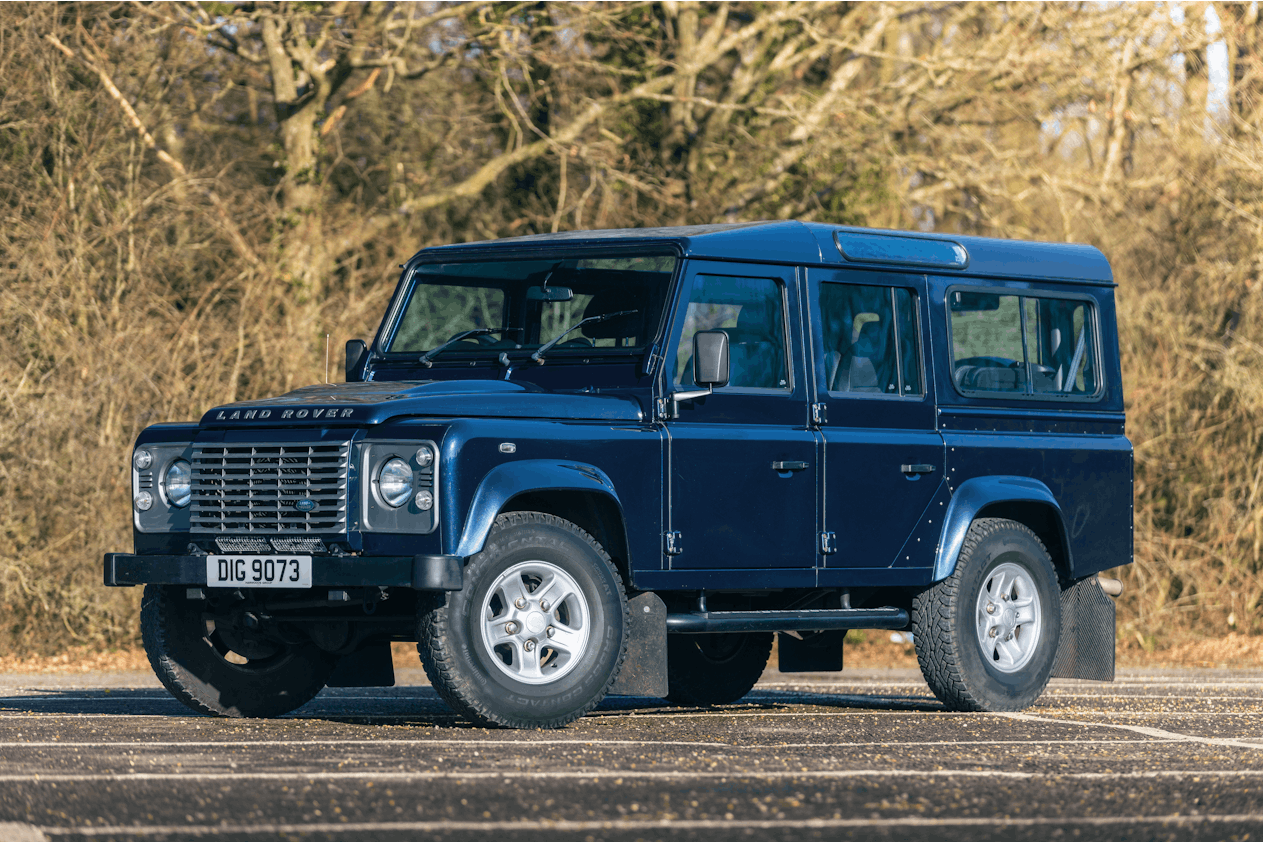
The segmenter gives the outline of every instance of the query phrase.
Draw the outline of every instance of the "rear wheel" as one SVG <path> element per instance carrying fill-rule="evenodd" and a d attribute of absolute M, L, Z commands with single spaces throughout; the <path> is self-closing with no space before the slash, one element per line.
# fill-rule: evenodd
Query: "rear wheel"
<path fill-rule="evenodd" d="M 465 589 L 435 598 L 440 601 L 420 615 L 418 649 L 431 683 L 454 710 L 480 724 L 521 728 L 557 728 L 580 717 L 600 702 L 616 679 L 626 653 L 627 605 L 618 573 L 600 544 L 573 523 L 543 513 L 517 512 L 498 516 L 482 550 L 465 567 Z"/>
<path fill-rule="evenodd" d="M 1044 690 L 1054 665 L 1061 631 L 1060 585 L 1050 557 L 1033 530 L 1012 520 L 983 518 L 971 524 L 953 575 L 922 592 L 914 599 L 912 621 L 916 650 L 923 675 L 935 695 L 950 709 L 966 711 L 1014 711 L 1030 706 Z"/>
<path fill-rule="evenodd" d="M 679 705 L 712 705 L 733 703 L 749 693 L 765 669 L 774 639 L 771 633 L 713 633 L 709 634 L 673 634 L 668 636 L 668 700 Z"/>
<path fill-rule="evenodd" d="M 314 698 L 325 685 L 335 666 L 335 658 L 313 644 L 291 644 L 264 637 L 244 627 L 231 612 L 216 612 L 207 600 L 186 600 L 183 587 L 146 585 L 141 610 L 142 643 L 157 677 L 175 698 L 200 713 L 233 717 L 272 717 L 292 711 Z"/>

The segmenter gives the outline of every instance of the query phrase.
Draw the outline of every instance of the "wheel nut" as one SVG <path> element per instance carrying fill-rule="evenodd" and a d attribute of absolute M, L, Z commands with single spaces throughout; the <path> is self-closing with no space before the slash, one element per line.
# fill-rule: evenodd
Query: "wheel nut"
<path fill-rule="evenodd" d="M 519 609 L 523 609 L 526 607 L 527 603 L 525 599 L 520 597 L 515 600 L 514 605 Z"/>
<path fill-rule="evenodd" d="M 989 636 L 993 637 L 993 638 L 997 636 L 998 630 L 995 626 L 988 630 Z"/>
<path fill-rule="evenodd" d="M 540 610 L 546 612 L 549 610 L 549 603 L 545 600 L 541 600 L 539 604 Z"/>
<path fill-rule="evenodd" d="M 1011 641 L 1013 639 L 1013 635 L 1014 634 L 1010 633 L 1006 636 L 1005 640 L 1007 641 Z"/>
<path fill-rule="evenodd" d="M 551 639 L 551 638 L 555 637 L 556 631 L 554 627 L 549 626 L 546 630 L 546 636 Z"/>
<path fill-rule="evenodd" d="M 524 642 L 523 647 L 525 651 L 530 652 L 534 650 L 536 645 L 534 640 L 529 639 Z"/>
<path fill-rule="evenodd" d="M 515 634 L 518 632 L 519 628 L 518 624 L 514 622 L 508 622 L 505 626 L 505 632 L 508 634 Z"/>
<path fill-rule="evenodd" d="M 988 603 L 986 607 L 987 614 L 993 614 L 997 611 L 997 606 L 993 603 Z"/>

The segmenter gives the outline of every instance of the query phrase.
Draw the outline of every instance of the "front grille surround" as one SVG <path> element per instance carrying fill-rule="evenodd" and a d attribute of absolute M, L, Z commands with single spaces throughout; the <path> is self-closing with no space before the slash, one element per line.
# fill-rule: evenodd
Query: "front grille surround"
<path fill-rule="evenodd" d="M 196 534 L 249 533 L 276 534 L 345 533 L 348 525 L 349 477 L 351 461 L 351 441 L 339 442 L 275 442 L 231 444 L 193 444 L 192 461 L 191 533 Z M 301 500 L 311 500 L 315 508 L 305 512 L 295 506 Z"/>

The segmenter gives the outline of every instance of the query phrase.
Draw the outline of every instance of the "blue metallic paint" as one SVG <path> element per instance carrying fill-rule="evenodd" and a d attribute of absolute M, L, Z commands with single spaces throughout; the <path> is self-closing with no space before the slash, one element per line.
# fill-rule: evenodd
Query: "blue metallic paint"
<path fill-rule="evenodd" d="M 622 513 L 623 507 L 612 482 L 604 472 L 592 465 L 540 459 L 530 459 L 501 464 L 488 471 L 479 484 L 472 500 L 454 555 L 469 557 L 482 550 L 487 536 L 496 517 L 511 499 L 526 492 L 567 490 L 587 492 L 610 498 Z"/>
<path fill-rule="evenodd" d="M 1015 476 L 985 476 L 967 480 L 955 489 L 947 506 L 933 566 L 932 581 L 940 581 L 952 575 L 968 530 L 978 513 L 989 505 L 1002 502 L 1023 501 L 1039 503 L 1055 511 L 1064 537 L 1065 529 L 1060 507 L 1052 493 L 1044 483 L 1027 477 Z"/>

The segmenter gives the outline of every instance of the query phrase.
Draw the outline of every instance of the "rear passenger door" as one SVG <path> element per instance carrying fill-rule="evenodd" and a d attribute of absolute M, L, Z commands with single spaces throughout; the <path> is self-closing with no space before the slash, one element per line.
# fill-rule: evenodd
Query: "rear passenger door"
<path fill-rule="evenodd" d="M 936 429 L 933 394 L 927 383 L 929 331 L 925 276 L 871 271 L 810 268 L 807 277 L 817 402 L 822 408 L 819 428 L 823 438 L 821 543 L 824 569 L 927 567 L 933 563 L 934 542 L 926 537 L 931 530 L 916 530 L 928 520 L 941 525 L 940 503 L 945 499 L 943 441 Z M 828 584 L 830 577 L 822 573 L 821 584 Z"/>

